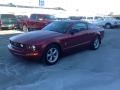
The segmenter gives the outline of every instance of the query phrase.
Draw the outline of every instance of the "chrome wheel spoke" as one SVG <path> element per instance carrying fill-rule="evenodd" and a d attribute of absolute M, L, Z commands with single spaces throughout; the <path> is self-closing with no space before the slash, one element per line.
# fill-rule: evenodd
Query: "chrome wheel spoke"
<path fill-rule="evenodd" d="M 52 61 L 52 56 L 50 56 L 49 59 L 49 61 Z"/>
<path fill-rule="evenodd" d="M 50 57 L 52 55 L 48 53 L 47 56 L 48 57 Z"/>
<path fill-rule="evenodd" d="M 52 54 L 53 50 L 51 48 L 50 50 L 50 54 Z"/>
<path fill-rule="evenodd" d="M 54 56 L 57 52 L 57 50 L 54 50 L 53 52 Z"/>
<path fill-rule="evenodd" d="M 58 57 L 56 56 L 58 55 L 53 55 L 54 58 Z"/>

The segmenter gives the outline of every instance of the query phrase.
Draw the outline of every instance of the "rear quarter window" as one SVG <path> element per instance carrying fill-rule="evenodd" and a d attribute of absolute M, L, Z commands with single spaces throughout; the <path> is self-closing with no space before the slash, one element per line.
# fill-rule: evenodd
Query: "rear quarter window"
<path fill-rule="evenodd" d="M 75 23 L 72 27 L 72 29 L 76 29 L 80 31 L 83 30 L 87 30 L 88 28 L 87 23 L 79 22 L 81 23 Z"/>
<path fill-rule="evenodd" d="M 96 25 L 92 24 L 89 23 L 88 25 L 88 29 L 93 30 L 101 28 L 100 27 Z"/>

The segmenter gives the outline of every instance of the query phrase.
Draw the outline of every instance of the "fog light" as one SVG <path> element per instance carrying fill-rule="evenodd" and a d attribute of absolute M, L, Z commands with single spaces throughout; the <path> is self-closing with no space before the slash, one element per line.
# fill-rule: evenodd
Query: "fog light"
<path fill-rule="evenodd" d="M 30 53 L 26 54 L 26 56 L 37 56 L 39 54 L 37 53 Z"/>
<path fill-rule="evenodd" d="M 36 49 L 36 48 L 33 44 L 32 48 L 34 52 Z"/>

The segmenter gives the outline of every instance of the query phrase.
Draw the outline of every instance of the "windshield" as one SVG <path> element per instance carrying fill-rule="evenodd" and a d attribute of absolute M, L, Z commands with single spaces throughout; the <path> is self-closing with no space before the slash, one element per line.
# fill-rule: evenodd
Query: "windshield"
<path fill-rule="evenodd" d="M 16 15 L 16 18 L 19 19 L 28 19 L 28 16 L 24 15 Z"/>
<path fill-rule="evenodd" d="M 60 22 L 59 20 L 58 22 L 54 22 L 48 25 L 41 30 L 53 31 L 61 33 L 65 33 L 65 32 L 68 28 L 70 25 L 70 23 L 66 22 L 61 22 L 63 21 Z"/>
<path fill-rule="evenodd" d="M 54 20 L 56 18 L 52 15 L 48 15 L 36 14 L 32 14 L 30 17 L 30 19 L 34 20 L 45 19 L 50 20 Z"/>
<path fill-rule="evenodd" d="M 15 16 L 14 15 L 8 14 L 3 14 L 2 13 L 1 18 L 5 19 L 8 18 L 13 18 L 14 20 Z"/>

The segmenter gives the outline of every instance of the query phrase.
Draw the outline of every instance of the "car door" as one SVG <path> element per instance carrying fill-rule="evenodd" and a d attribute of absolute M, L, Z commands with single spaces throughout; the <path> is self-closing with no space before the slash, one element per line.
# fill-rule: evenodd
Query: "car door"
<path fill-rule="evenodd" d="M 87 23 L 81 22 L 77 22 L 79 23 L 76 23 L 72 25 L 70 30 L 69 31 L 68 40 L 67 38 L 66 44 L 68 49 L 71 48 L 79 46 L 86 44 L 90 43 L 89 42 L 88 32 L 88 28 Z"/>

